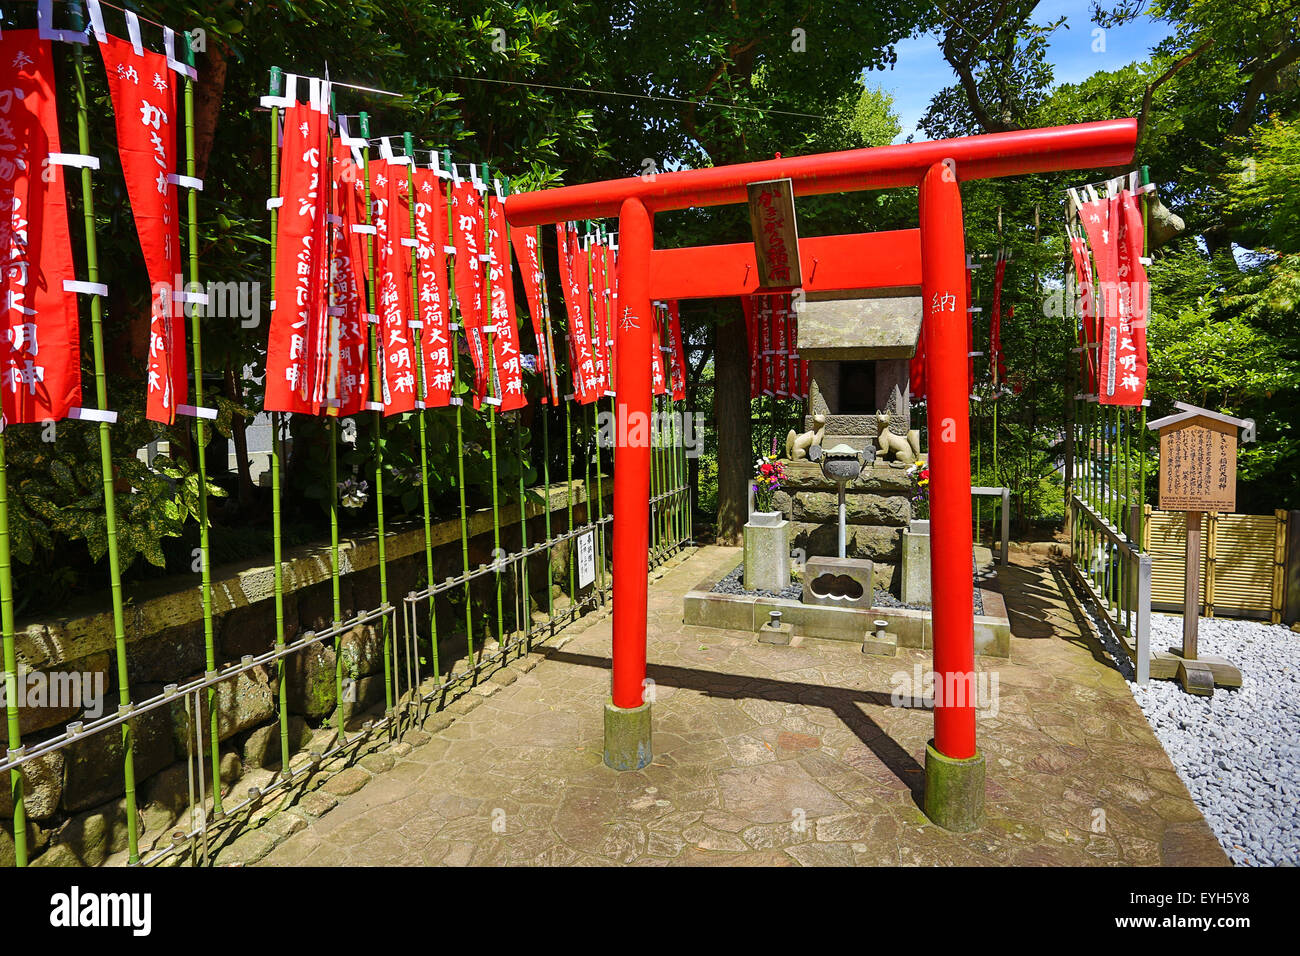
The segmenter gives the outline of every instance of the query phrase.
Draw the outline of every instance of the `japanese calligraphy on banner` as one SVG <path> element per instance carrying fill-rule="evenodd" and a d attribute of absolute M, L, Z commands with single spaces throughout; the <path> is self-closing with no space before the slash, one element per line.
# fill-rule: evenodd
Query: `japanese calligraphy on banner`
<path fill-rule="evenodd" d="M 596 400 L 602 392 L 596 370 L 591 340 L 585 316 L 585 289 L 580 285 L 578 275 L 578 246 L 576 232 L 571 234 L 566 224 L 559 222 L 556 226 L 563 293 L 568 319 L 568 333 L 570 368 L 574 396 L 580 404 L 588 404 Z"/>
<path fill-rule="evenodd" d="M 4 215 L 0 236 L 5 342 L 0 425 L 62 419 L 81 402 L 79 332 L 76 293 L 64 290 L 64 281 L 75 279 L 68 223 L 63 166 L 48 163 L 50 154 L 60 152 L 50 41 L 40 39 L 36 30 L 5 30 L 0 38 L 0 65 L 5 73 L 0 85 L 0 209 Z"/>
<path fill-rule="evenodd" d="M 1096 286 L 1092 295 L 1093 314 L 1091 324 L 1085 316 L 1085 328 L 1095 336 L 1088 344 L 1096 344 L 1099 349 L 1091 353 L 1099 358 L 1093 367 L 1089 385 L 1099 394 L 1104 388 L 1100 363 L 1100 347 L 1107 334 L 1107 329 L 1113 321 L 1117 321 L 1115 297 L 1106 291 L 1116 289 L 1117 261 L 1115 235 L 1110 223 L 1109 204 L 1104 198 L 1080 204 L 1079 213 L 1096 266 Z M 1099 298 L 1096 293 L 1099 287 L 1101 294 Z"/>
<path fill-rule="evenodd" d="M 611 377 L 609 360 L 607 302 L 605 295 L 607 284 L 604 269 L 605 263 L 603 246 L 594 242 L 588 249 L 586 257 L 592 306 L 592 323 L 593 351 L 597 373 L 601 381 L 602 392 L 610 388 Z"/>
<path fill-rule="evenodd" d="M 413 172 L 416 188 L 416 237 L 418 241 L 418 312 L 422 326 L 420 339 L 424 393 L 422 399 L 428 407 L 443 407 L 449 405 L 453 381 L 453 365 L 450 350 L 449 307 L 449 291 L 445 248 L 446 226 L 446 188 L 441 178 L 428 169 L 418 169 Z"/>
<path fill-rule="evenodd" d="M 669 326 L 670 346 L 670 369 L 673 401 L 683 401 L 686 396 L 685 360 L 681 328 L 679 306 L 677 300 L 669 301 L 670 322 Z"/>
<path fill-rule="evenodd" d="M 484 242 L 484 224 L 481 198 L 472 182 L 458 179 L 453 186 L 453 232 L 456 255 L 454 270 L 456 297 L 474 369 L 474 404 L 476 408 L 489 393 L 488 362 L 482 331 L 485 310 L 482 253 Z"/>
<path fill-rule="evenodd" d="M 177 132 L 176 94 L 166 56 L 143 48 L 138 55 L 129 41 L 108 34 L 98 45 L 106 68 L 123 173 L 153 295 L 148 354 L 146 415 L 151 421 L 173 424 L 177 405 L 187 401 L 188 376 L 182 306 L 174 301 L 174 292 L 182 291 L 177 188 L 170 179 L 177 171 Z"/>
<path fill-rule="evenodd" d="M 1143 224 L 1136 197 L 1131 191 L 1124 190 L 1108 202 L 1111 228 L 1115 237 L 1115 284 L 1113 296 L 1109 289 L 1105 296 L 1106 321 L 1101 342 L 1099 370 L 1102 376 L 1099 401 L 1105 405 L 1138 406 L 1143 402 L 1147 373 L 1146 323 L 1149 311 L 1149 285 L 1141 257 L 1143 242 Z"/>
<path fill-rule="evenodd" d="M 285 110 L 281 150 L 281 204 L 277 226 L 277 265 L 268 344 L 264 407 L 266 411 L 317 414 L 323 405 L 328 345 L 327 290 L 329 255 L 326 246 L 328 191 L 322 174 L 327 172 L 328 128 L 326 120 L 327 92 L 319 81 L 309 80 L 309 103 L 295 102 Z"/>
<path fill-rule="evenodd" d="M 759 343 L 758 328 L 754 297 L 746 297 L 741 299 L 746 329 L 746 340 L 748 344 L 750 359 L 750 393 L 751 399 L 758 398 L 761 394 L 761 348 Z"/>
<path fill-rule="evenodd" d="M 552 404 L 557 404 L 559 400 L 550 338 L 547 334 L 549 323 L 549 316 L 544 298 L 544 273 L 542 272 L 537 228 L 512 229 L 510 238 L 520 269 L 539 356 L 538 371 L 546 383 Z"/>
<path fill-rule="evenodd" d="M 500 201 L 490 195 L 487 201 L 491 259 L 489 263 L 490 268 L 492 323 L 495 329 L 492 341 L 497 382 L 496 395 L 501 401 L 501 411 L 509 411 L 525 406 L 527 402 L 523 392 L 510 247 L 505 220 Z"/>
<path fill-rule="evenodd" d="M 801 273 L 792 180 L 783 179 L 748 184 L 748 206 L 752 232 L 754 236 L 759 285 L 764 288 L 788 288 L 801 285 Z"/>
<path fill-rule="evenodd" d="M 331 283 L 329 318 L 331 322 L 330 368 L 326 399 L 339 416 L 353 415 L 365 409 L 369 391 L 368 330 L 364 315 L 366 243 L 364 236 L 353 231 L 353 225 L 363 224 L 364 177 L 349 148 L 336 140 L 333 145 L 334 158 L 333 175 L 334 198 L 333 205 L 340 222 L 332 234 L 330 275 Z"/>
<path fill-rule="evenodd" d="M 409 324 L 412 314 L 412 296 L 411 249 L 402 242 L 410 237 L 407 171 L 404 165 L 384 160 L 373 179 L 372 194 L 376 231 L 376 281 L 380 347 L 378 357 L 381 362 L 384 414 L 389 415 L 411 411 L 415 408 L 416 390 L 413 337 Z"/>

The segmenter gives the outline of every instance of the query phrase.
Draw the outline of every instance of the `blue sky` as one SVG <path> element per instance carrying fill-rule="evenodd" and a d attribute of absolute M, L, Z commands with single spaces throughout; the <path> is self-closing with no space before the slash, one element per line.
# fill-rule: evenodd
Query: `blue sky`
<path fill-rule="evenodd" d="M 1044 24 L 1065 15 L 1067 22 L 1052 35 L 1048 54 L 1056 82 L 1077 82 L 1100 70 L 1113 70 L 1135 61 L 1146 61 L 1151 48 L 1170 32 L 1169 25 L 1143 17 L 1128 25 L 1105 30 L 1105 52 L 1094 52 L 1093 22 L 1090 17 L 1088 0 L 1045 0 L 1035 12 L 1034 22 Z M 880 86 L 893 94 L 903 129 L 898 142 L 916 131 L 916 123 L 928 107 L 931 97 L 940 90 L 956 82 L 956 76 L 940 54 L 938 34 L 933 34 L 905 40 L 897 45 L 898 63 L 891 71 L 865 73 L 868 86 Z"/>

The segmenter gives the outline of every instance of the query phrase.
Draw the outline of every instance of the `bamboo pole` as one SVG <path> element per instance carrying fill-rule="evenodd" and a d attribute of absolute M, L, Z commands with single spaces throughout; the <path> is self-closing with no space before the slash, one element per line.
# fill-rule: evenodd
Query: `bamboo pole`
<path fill-rule="evenodd" d="M 449 309 L 454 309 L 459 322 L 449 324 L 449 336 L 452 348 L 454 393 L 451 400 L 455 407 L 459 509 L 463 574 L 465 578 L 463 589 L 467 651 L 467 667 L 471 675 L 471 684 L 476 683 L 476 667 L 473 642 L 471 585 L 468 579 L 469 562 L 467 502 L 465 490 L 463 419 L 463 396 L 466 390 L 460 380 L 459 351 L 459 332 L 463 330 L 463 318 L 455 291 L 454 260 L 449 268 L 448 295 Z M 448 249 L 454 249 L 453 231 L 453 210 L 451 189 L 447 192 Z M 443 151 L 444 167 L 453 171 L 450 149 Z"/>
<path fill-rule="evenodd" d="M 516 453 L 519 469 L 520 550 L 526 552 L 528 548 L 526 483 L 523 448 L 523 409 L 517 413 L 515 424 Z M 522 587 L 521 617 L 517 625 L 526 642 L 531 631 L 531 598 L 528 563 L 528 558 L 520 560 L 520 569 L 517 578 Z M 510 228 L 503 214 L 501 218 L 504 231 L 502 243 L 507 261 L 501 264 L 503 281 L 511 282 L 510 258 L 512 247 L 510 239 Z M 522 343 L 522 319 L 514 328 L 517 347 Z M 507 176 L 503 181 L 503 190 L 508 195 L 511 182 Z M 510 321 L 507 315 L 502 321 Z"/>
<path fill-rule="evenodd" d="M 424 529 L 426 583 L 432 593 L 433 583 L 433 553 L 429 488 L 427 430 L 427 411 L 423 398 L 425 394 L 423 352 L 421 346 L 424 325 L 420 319 L 419 248 L 414 244 L 411 248 L 412 282 L 412 322 L 416 390 L 418 399 L 417 410 L 421 480 L 422 510 Z M 403 136 L 405 152 L 410 161 L 407 166 L 409 229 L 412 239 L 417 243 L 416 213 L 417 195 L 414 179 L 415 154 L 412 133 L 406 131 Z M 432 666 L 435 684 L 441 684 L 438 654 L 435 597 L 430 592 L 428 606 Z"/>
<path fill-rule="evenodd" d="M 381 606 L 388 603 L 383 488 L 383 420 L 381 372 L 378 357 L 378 335 L 375 322 L 370 322 L 368 330 L 372 404 L 379 406 L 374 409 L 375 489 L 379 585 Z M 380 622 L 384 672 L 386 713 L 393 709 L 393 657 L 388 615 L 384 615 Z M 368 314 L 376 315 L 375 233 L 369 231 L 366 235 L 368 278 Z M 363 146 L 362 151 L 365 198 L 365 225 L 372 225 L 371 182 L 369 164 L 369 146 Z M 368 112 L 360 112 L 359 117 L 362 137 L 369 141 L 370 134 Z"/>
<path fill-rule="evenodd" d="M 282 552 L 281 493 L 281 418 L 279 413 L 272 413 L 272 445 L 271 458 L 275 620 L 276 624 L 276 650 L 282 650 L 285 643 Z M 288 724 L 286 681 L 286 659 L 281 655 L 276 661 L 277 690 L 281 752 L 281 776 L 287 779 L 289 775 Z M 270 156 L 272 198 L 279 195 L 279 107 L 273 106 L 271 110 L 271 133 Z M 270 214 L 271 286 L 274 290 L 277 264 L 277 241 L 278 209 L 272 207 Z M 278 67 L 272 67 L 269 95 L 278 96 L 281 80 L 281 72 Z"/>
<path fill-rule="evenodd" d="M 13 590 L 9 533 L 7 472 L 6 468 L 4 431 L 0 428 L 0 629 L 3 635 L 3 655 L 7 729 L 9 755 L 13 756 L 22 747 L 18 707 L 17 667 L 14 634 Z M 28 850 L 22 769 L 14 766 L 10 771 L 10 788 L 13 811 L 13 830 L 15 866 L 27 867 Z"/>
<path fill-rule="evenodd" d="M 203 418 L 197 413 L 194 418 L 197 453 L 201 588 L 206 671 L 210 677 L 216 670 L 215 645 L 212 613 L 206 460 L 206 430 Z M 212 685 L 207 688 L 206 703 L 208 709 L 214 808 L 214 814 L 219 818 L 223 814 L 220 785 L 220 748 L 218 736 L 217 687 Z M 199 287 L 197 199 L 197 189 L 187 187 L 187 244 L 190 293 L 196 293 Z M 203 407 L 203 375 L 200 306 L 192 301 L 189 308 L 191 324 L 191 351 L 194 371 L 195 407 Z M 196 176 L 193 109 L 193 81 L 187 75 L 184 85 L 186 175 L 192 179 Z M 186 33 L 186 54 L 189 65 L 194 66 L 194 55 Z"/>
<path fill-rule="evenodd" d="M 488 213 L 488 193 L 492 188 L 490 167 L 483 163 L 480 168 L 484 188 L 481 207 L 483 211 L 485 246 L 484 252 L 488 257 L 487 266 L 484 270 L 485 307 L 489 318 L 487 345 L 489 368 L 488 383 L 492 399 L 487 401 L 489 412 L 489 430 L 492 510 L 493 517 L 494 567 L 496 610 L 496 639 L 499 647 L 503 648 L 505 644 L 503 625 L 503 566 L 500 530 L 499 485 L 497 461 L 497 409 L 502 400 L 501 391 L 495 360 L 495 324 L 497 320 L 492 313 L 491 253 L 492 249 L 490 217 Z"/>
<path fill-rule="evenodd" d="M 332 366 L 329 370 L 329 402 L 326 409 L 328 450 L 328 510 L 331 537 L 330 558 L 332 604 L 332 628 L 338 628 L 342 621 L 341 598 L 338 469 L 338 405 L 334 403 L 338 397 L 337 389 L 339 366 L 339 338 L 337 317 L 330 315 L 330 334 L 329 349 Z M 339 740 L 344 739 L 342 658 L 341 635 L 335 640 L 335 669 L 336 733 Z M 334 200 L 333 149 L 330 142 L 325 167 L 329 169 L 328 194 Z M 329 268 L 327 286 L 328 304 L 333 307 L 335 286 L 332 262 Z M 327 218 L 327 250 L 334 248 L 328 232 L 338 227 Z M 331 89 L 330 106 L 335 113 L 335 98 Z M 282 743 L 282 752 L 287 749 Z"/>
<path fill-rule="evenodd" d="M 117 537 L 116 509 L 110 428 L 108 421 L 99 421 L 101 469 L 103 487 L 118 689 L 119 709 L 129 709 L 131 705 L 127 664 L 121 575 Z M 121 733 L 129 862 L 133 864 L 139 861 L 138 832 L 135 785 L 133 731 L 129 720 L 121 723 Z M 83 165 L 81 172 L 84 229 L 87 260 L 87 282 L 96 283 L 100 279 L 95 225 L 91 169 Z M 91 154 L 83 45 L 76 44 L 74 52 L 74 94 L 76 106 L 78 149 L 82 155 Z M 102 410 L 108 409 L 101 298 L 92 294 L 90 304 L 97 405 Z M 79 6 L 73 9 L 74 26 L 80 27 L 81 15 Z"/>

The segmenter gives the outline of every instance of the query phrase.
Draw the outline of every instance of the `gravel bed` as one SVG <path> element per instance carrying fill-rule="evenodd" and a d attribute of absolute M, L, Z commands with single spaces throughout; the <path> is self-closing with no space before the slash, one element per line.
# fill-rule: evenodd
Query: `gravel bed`
<path fill-rule="evenodd" d="M 1126 656 L 1103 627 L 1099 633 L 1129 684 L 1130 690 L 1226 853 L 1237 865 L 1300 865 L 1300 667 L 1300 635 L 1281 625 L 1221 618 L 1201 619 L 1198 629 L 1199 653 L 1223 656 L 1241 670 L 1243 682 L 1240 690 L 1217 689 L 1211 698 L 1187 695 L 1175 680 L 1151 680 L 1145 688 L 1136 684 Z M 1152 649 L 1181 646 L 1182 616 L 1152 614 Z"/>

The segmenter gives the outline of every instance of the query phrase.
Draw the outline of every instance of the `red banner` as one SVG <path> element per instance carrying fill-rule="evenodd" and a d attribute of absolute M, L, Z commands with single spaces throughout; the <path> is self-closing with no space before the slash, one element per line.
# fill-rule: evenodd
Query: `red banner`
<path fill-rule="evenodd" d="M 0 38 L 0 61 L 7 72 L 0 91 L 0 209 L 5 212 L 0 241 L 6 347 L 0 425 L 64 419 L 81 401 L 78 307 L 76 293 L 64 290 L 64 280 L 75 280 L 67 213 L 64 168 L 48 162 L 49 155 L 60 152 L 51 44 L 34 30 L 5 30 Z"/>
<path fill-rule="evenodd" d="M 994 285 L 990 323 L 989 365 L 994 389 L 1006 381 L 1006 369 L 1001 346 L 1001 296 L 1005 273 L 1006 261 L 1000 253 L 995 264 Z"/>
<path fill-rule="evenodd" d="M 496 397 L 501 400 L 500 410 L 504 412 L 524 407 L 527 403 L 522 386 L 517 315 L 515 305 L 510 246 L 506 235 L 507 229 L 500 201 L 494 196 L 488 196 L 490 251 L 490 270 L 492 323 L 495 329 L 492 342 L 496 375 Z"/>
<path fill-rule="evenodd" d="M 511 230 L 511 243 L 519 263 L 533 330 L 538 350 L 538 372 L 543 378 L 552 404 L 559 404 L 554 371 L 554 361 L 546 332 L 549 319 L 543 298 L 545 277 L 541 265 L 536 227 Z"/>
<path fill-rule="evenodd" d="M 285 110 L 281 152 L 281 203 L 277 226 L 277 270 L 269 333 L 264 407 L 267 411 L 318 414 L 324 399 L 328 324 L 326 320 L 328 251 L 326 247 L 327 190 L 321 176 L 328 153 L 328 133 L 323 95 L 318 81 L 310 80 L 310 104 L 296 102 Z"/>
<path fill-rule="evenodd" d="M 333 406 L 339 416 L 353 415 L 365 409 L 370 385 L 368 362 L 368 328 L 365 318 L 365 275 L 367 254 L 365 236 L 352 230 L 354 225 L 363 224 L 364 175 L 348 147 L 336 140 L 333 145 L 333 206 L 339 221 L 331 236 L 331 290 L 329 312 L 331 323 L 331 365 L 326 393 L 327 404 Z"/>
<path fill-rule="evenodd" d="M 376 230 L 376 279 L 379 347 L 384 415 L 404 413 L 414 409 L 416 397 L 413 334 L 408 324 L 412 315 L 412 274 L 411 247 L 402 240 L 410 239 L 410 207 L 408 201 L 408 173 L 405 165 L 384 160 L 373 178 L 372 197 Z"/>
<path fill-rule="evenodd" d="M 741 299 L 746 329 L 746 340 L 748 345 L 750 360 L 750 392 L 751 400 L 757 398 L 761 395 L 761 350 L 759 339 L 754 297 L 748 296 Z"/>
<path fill-rule="evenodd" d="M 588 265 L 589 287 L 593 305 L 592 309 L 593 319 L 592 331 L 593 337 L 593 352 L 597 373 L 600 379 L 602 393 L 610 388 L 611 379 L 609 366 L 607 306 L 605 295 L 607 284 L 604 273 L 603 246 L 593 243 L 589 248 L 585 257 Z"/>
<path fill-rule="evenodd" d="M 1115 239 L 1115 309 L 1110 309 L 1111 293 L 1107 292 L 1106 324 L 1101 343 L 1101 358 L 1099 366 L 1102 378 L 1099 401 L 1104 405 L 1139 406 L 1143 402 L 1147 373 L 1146 325 L 1149 311 L 1149 286 L 1142 261 L 1143 233 L 1141 214 L 1135 194 L 1125 189 L 1119 195 L 1109 199 L 1110 228 Z"/>
<path fill-rule="evenodd" d="M 130 42 L 109 34 L 98 45 L 104 61 L 113 109 L 123 175 L 153 295 L 151 310 L 146 415 L 150 420 L 172 425 L 177 405 L 187 402 L 188 380 L 184 327 L 185 307 L 175 301 L 175 292 L 184 292 L 176 184 L 168 179 L 177 172 L 177 127 L 176 94 L 166 56 L 143 48 L 138 55 Z"/>
<path fill-rule="evenodd" d="M 482 334 L 483 318 L 485 309 L 483 272 L 481 256 L 484 245 L 484 225 L 481 199 L 474 184 L 467 180 L 457 180 L 453 187 L 453 231 L 456 256 L 454 268 L 456 297 L 474 369 L 474 406 L 478 408 L 482 398 L 488 394 L 488 362 Z"/>
<path fill-rule="evenodd" d="M 427 407 L 444 407 L 449 405 L 453 383 L 453 366 L 450 349 L 449 296 L 445 245 L 447 236 L 446 187 L 441 178 L 429 169 L 418 169 L 413 172 L 417 194 L 415 223 L 418 246 L 418 288 L 422 374 L 424 386 L 423 401 Z"/>
<path fill-rule="evenodd" d="M 663 360 L 663 343 L 664 308 L 656 303 L 652 310 L 653 318 L 653 329 L 651 346 L 652 395 L 666 395 L 668 391 Z"/>
<path fill-rule="evenodd" d="M 576 233 L 570 234 L 566 224 L 560 223 L 556 225 L 561 273 L 568 323 L 569 358 L 573 393 L 579 404 L 587 404 L 597 399 L 601 392 L 585 316 L 585 295 L 577 274 L 578 266 Z"/>
<path fill-rule="evenodd" d="M 1095 343 L 1094 314 L 1094 301 L 1092 272 L 1086 240 L 1080 236 L 1071 236 L 1070 241 L 1071 253 L 1075 271 L 1076 283 L 1080 296 L 1080 320 L 1077 337 L 1080 354 L 1080 384 L 1090 394 L 1096 392 L 1096 372 L 1095 357 L 1090 347 Z"/>
<path fill-rule="evenodd" d="M 669 301 L 670 324 L 669 329 L 671 350 L 670 355 L 670 367 L 672 387 L 672 401 L 683 401 L 686 396 L 686 389 L 685 360 L 681 330 L 679 306 L 677 300 Z"/>
<path fill-rule="evenodd" d="M 1118 331 L 1118 311 L 1115 293 L 1117 264 L 1113 229 L 1110 223 L 1110 211 L 1108 201 L 1101 199 L 1096 201 L 1081 203 L 1079 212 L 1096 265 L 1096 283 L 1092 298 L 1093 312 L 1089 330 L 1092 337 L 1089 344 L 1098 345 L 1106 339 L 1109 328 Z M 1099 349 L 1090 353 L 1094 358 L 1090 380 L 1090 394 L 1095 394 L 1103 388 Z M 1100 297 L 1096 293 L 1098 288 L 1101 292 Z"/>

